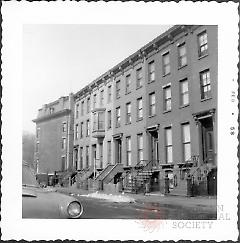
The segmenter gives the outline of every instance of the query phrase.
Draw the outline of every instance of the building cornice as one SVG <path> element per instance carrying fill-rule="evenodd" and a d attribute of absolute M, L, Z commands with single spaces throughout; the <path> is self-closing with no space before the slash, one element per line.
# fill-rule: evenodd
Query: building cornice
<path fill-rule="evenodd" d="M 66 115 L 68 115 L 72 112 L 71 111 L 70 109 L 63 109 L 63 110 L 56 112 L 55 112 L 51 114 L 45 115 L 37 118 L 33 120 L 31 120 L 35 123 L 37 123 L 45 121 L 56 118 Z"/>
<path fill-rule="evenodd" d="M 140 60 L 143 61 L 152 51 L 158 52 L 162 45 L 166 44 L 166 43 L 170 44 L 174 43 L 174 41 L 175 37 L 179 35 L 180 33 L 184 33 L 186 34 L 190 32 L 191 33 L 197 28 L 201 25 L 175 25 L 160 35 L 131 55 L 129 56 L 121 62 L 116 65 L 112 68 L 99 77 L 79 91 L 74 95 L 75 99 L 79 99 L 87 95 L 85 89 L 87 89 L 87 92 L 91 92 L 95 87 L 100 85 L 100 84 L 104 83 L 109 79 L 116 75 L 123 75 L 125 71 L 129 66 L 134 67 L 135 63 Z"/>

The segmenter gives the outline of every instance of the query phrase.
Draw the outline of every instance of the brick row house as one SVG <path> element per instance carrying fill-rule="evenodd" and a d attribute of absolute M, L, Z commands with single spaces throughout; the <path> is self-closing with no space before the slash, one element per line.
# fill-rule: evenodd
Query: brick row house
<path fill-rule="evenodd" d="M 73 102 L 71 109 L 72 119 L 72 133 L 69 150 L 72 151 L 72 159 L 68 160 L 67 169 L 73 172 L 78 173 L 76 177 L 80 187 L 89 187 L 89 177 L 100 190 L 109 185 L 115 185 L 120 183 L 123 191 L 136 193 L 147 191 L 152 191 L 182 195 L 189 193 L 189 182 L 190 182 L 195 195 L 209 195 L 216 194 L 217 176 L 217 63 L 218 59 L 217 36 L 217 26 L 183 25 L 176 25 L 165 32 L 82 89 L 72 96 Z M 35 121 L 38 129 L 41 119 L 41 114 Z M 51 123 L 51 118 L 45 123 Z"/>

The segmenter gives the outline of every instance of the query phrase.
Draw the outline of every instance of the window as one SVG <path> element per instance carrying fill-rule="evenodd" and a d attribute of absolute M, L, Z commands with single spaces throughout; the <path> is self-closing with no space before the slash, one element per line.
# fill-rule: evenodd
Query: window
<path fill-rule="evenodd" d="M 81 116 L 85 115 L 84 114 L 84 101 L 82 101 L 81 104 Z"/>
<path fill-rule="evenodd" d="M 120 107 L 117 107 L 116 110 L 116 127 L 120 127 Z"/>
<path fill-rule="evenodd" d="M 105 125 L 104 120 L 105 112 L 98 112 L 98 129 L 101 130 L 105 130 Z"/>
<path fill-rule="evenodd" d="M 110 109 L 107 113 L 107 128 L 110 129 L 111 128 L 112 120 L 112 116 L 111 111 Z"/>
<path fill-rule="evenodd" d="M 97 98 L 95 93 L 93 96 L 93 109 L 97 108 L 96 107 L 96 100 Z"/>
<path fill-rule="evenodd" d="M 164 111 L 170 111 L 171 109 L 171 86 L 168 86 L 163 88 L 164 96 Z"/>
<path fill-rule="evenodd" d="M 39 171 L 39 159 L 36 159 L 36 172 L 38 175 Z"/>
<path fill-rule="evenodd" d="M 61 157 L 62 161 L 61 160 L 62 164 L 62 171 L 63 171 L 67 170 L 66 157 L 64 156 Z"/>
<path fill-rule="evenodd" d="M 183 152 L 183 156 L 184 162 L 186 162 L 190 160 L 191 158 L 191 151 L 190 134 L 190 124 L 188 123 L 184 123 L 186 124 L 182 124 L 182 136 Z"/>
<path fill-rule="evenodd" d="M 54 113 L 54 108 L 52 107 L 51 106 L 49 112 L 50 110 L 50 114 Z"/>
<path fill-rule="evenodd" d="M 86 136 L 88 137 L 90 134 L 90 122 L 88 119 L 86 122 Z"/>
<path fill-rule="evenodd" d="M 149 76 L 148 77 L 150 78 L 148 79 L 150 83 L 151 82 L 155 81 L 155 65 L 154 61 L 153 61 L 149 63 L 148 66 L 148 74 Z"/>
<path fill-rule="evenodd" d="M 206 55 L 208 50 L 208 46 L 207 33 L 208 32 L 204 31 L 198 35 L 198 53 L 199 57 Z"/>
<path fill-rule="evenodd" d="M 95 112 L 93 115 L 93 131 L 101 130 L 105 130 L 105 125 L 104 120 L 105 112 L 99 111 L 100 112 Z"/>
<path fill-rule="evenodd" d="M 129 136 L 127 137 L 126 138 L 126 165 L 129 166 L 131 165 L 131 137 Z"/>
<path fill-rule="evenodd" d="M 62 124 L 62 132 L 66 132 L 67 130 L 67 123 L 65 122 L 63 123 Z"/>
<path fill-rule="evenodd" d="M 187 60 L 186 49 L 186 45 L 187 44 L 183 43 L 182 44 L 178 46 L 178 64 L 179 68 L 180 68 L 187 65 Z"/>
<path fill-rule="evenodd" d="M 91 112 L 90 111 L 90 97 L 88 97 L 87 100 L 87 113 Z"/>
<path fill-rule="evenodd" d="M 66 138 L 62 138 L 62 147 L 61 145 L 62 149 L 66 149 Z"/>
<path fill-rule="evenodd" d="M 38 127 L 36 131 L 36 138 L 39 139 L 40 137 L 40 127 Z"/>
<path fill-rule="evenodd" d="M 83 138 L 83 122 L 81 122 L 80 125 L 80 138 Z"/>
<path fill-rule="evenodd" d="M 142 100 L 143 102 L 142 98 L 143 97 L 137 99 L 137 120 L 142 120 L 143 118 L 143 105 Z"/>
<path fill-rule="evenodd" d="M 166 74 L 170 74 L 170 55 L 168 51 L 167 53 L 166 53 L 162 56 L 163 64 L 163 76 L 168 75 Z"/>
<path fill-rule="evenodd" d="M 120 98 L 120 81 L 119 79 L 116 83 L 116 98 Z"/>
<path fill-rule="evenodd" d="M 156 109 L 155 105 L 156 107 L 155 100 L 155 93 L 151 93 L 150 95 L 149 93 L 149 116 L 154 116 L 156 113 Z"/>
<path fill-rule="evenodd" d="M 180 104 L 181 106 L 185 106 L 189 104 L 189 94 L 188 85 L 188 81 L 189 80 L 185 79 L 181 81 L 180 82 Z"/>
<path fill-rule="evenodd" d="M 104 90 L 101 90 L 100 95 L 100 106 L 102 107 L 104 103 Z"/>
<path fill-rule="evenodd" d="M 130 102 L 126 104 L 126 124 L 130 124 L 131 122 L 131 103 Z"/>
<path fill-rule="evenodd" d="M 75 140 L 79 139 L 78 138 L 79 130 L 79 125 L 77 123 L 75 126 Z"/>
<path fill-rule="evenodd" d="M 111 164 L 111 152 L 112 154 L 111 149 L 111 141 L 108 141 L 107 144 L 107 158 L 108 164 Z"/>
<path fill-rule="evenodd" d="M 79 154 L 80 152 L 79 158 L 80 156 L 80 169 L 83 169 L 83 147 L 80 147 L 80 151 Z"/>
<path fill-rule="evenodd" d="M 39 142 L 37 142 L 36 145 L 36 152 L 39 152 Z"/>
<path fill-rule="evenodd" d="M 126 76 L 126 94 L 130 93 L 131 77 L 130 74 Z"/>
<path fill-rule="evenodd" d="M 76 104 L 75 111 L 75 118 L 78 118 L 79 116 L 79 104 Z"/>
<path fill-rule="evenodd" d="M 137 163 L 143 160 L 143 134 L 138 134 L 137 137 L 137 159 L 138 159 Z"/>
<path fill-rule="evenodd" d="M 111 85 L 109 86 L 108 87 L 108 102 L 109 104 L 112 100 L 112 89 Z"/>
<path fill-rule="evenodd" d="M 204 99 L 211 98 L 211 88 L 210 77 L 210 73 L 209 69 L 207 70 L 203 70 L 205 71 L 200 72 L 200 76 L 201 90 L 201 99 Z"/>
<path fill-rule="evenodd" d="M 86 168 L 89 168 L 89 146 L 86 146 Z"/>
<path fill-rule="evenodd" d="M 140 68 L 136 70 L 136 88 L 139 88 L 143 86 L 143 77 L 142 68 Z"/>
<path fill-rule="evenodd" d="M 165 128 L 165 147 L 166 159 L 166 163 L 171 163 L 173 162 L 172 155 L 172 129 L 170 126 L 169 128 Z"/>
<path fill-rule="evenodd" d="M 73 165 L 75 170 L 78 170 L 79 169 L 78 160 L 78 148 L 75 148 L 74 151 L 74 165 Z"/>

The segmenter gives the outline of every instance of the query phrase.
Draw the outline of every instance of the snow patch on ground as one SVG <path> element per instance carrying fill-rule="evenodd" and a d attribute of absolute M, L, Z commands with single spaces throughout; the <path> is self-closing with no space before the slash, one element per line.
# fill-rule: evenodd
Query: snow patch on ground
<path fill-rule="evenodd" d="M 105 194 L 103 193 L 93 192 L 95 193 L 91 193 L 86 195 L 80 195 L 83 196 L 88 197 L 101 199 L 108 200 L 114 202 L 121 202 L 134 203 L 135 201 L 134 199 L 126 196 L 120 195 Z"/>

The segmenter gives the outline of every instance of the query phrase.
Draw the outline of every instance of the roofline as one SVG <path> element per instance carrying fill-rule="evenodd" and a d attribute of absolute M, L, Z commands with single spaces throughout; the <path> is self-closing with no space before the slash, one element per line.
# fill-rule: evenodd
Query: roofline
<path fill-rule="evenodd" d="M 43 116 L 40 117 L 33 120 L 31 120 L 35 123 L 37 123 L 48 120 L 62 116 L 67 115 L 71 113 L 71 110 L 69 109 L 63 109 L 63 110 L 56 112 L 54 112 L 54 113 Z"/>
<path fill-rule="evenodd" d="M 173 38 L 175 33 L 175 36 L 184 31 L 198 25 L 174 25 L 164 32 L 145 45 L 141 48 L 132 54 L 116 65 L 100 76 L 87 85 L 85 86 L 80 90 L 74 94 L 74 98 L 76 98 L 80 96 L 84 96 L 89 90 L 89 88 L 92 89 L 91 86 L 96 86 L 98 82 L 102 83 L 108 79 L 113 75 L 121 71 L 121 67 L 127 64 L 125 68 L 131 64 L 132 59 L 136 58 L 138 59 L 147 54 L 147 50 L 152 46 L 157 43 L 165 38 L 167 39 L 163 42 L 165 43 Z M 152 51 L 151 49 L 148 53 Z M 160 46 L 163 44 L 159 45 Z"/>

